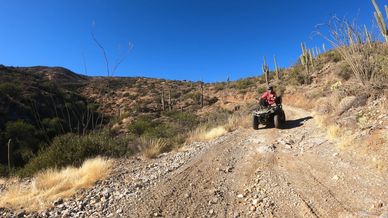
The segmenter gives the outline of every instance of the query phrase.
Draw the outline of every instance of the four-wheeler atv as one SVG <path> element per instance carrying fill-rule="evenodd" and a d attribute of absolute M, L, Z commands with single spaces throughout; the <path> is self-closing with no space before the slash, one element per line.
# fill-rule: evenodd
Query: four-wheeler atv
<path fill-rule="evenodd" d="M 281 128 L 285 123 L 286 119 L 284 111 L 282 108 L 282 103 L 281 96 L 280 96 L 276 98 L 275 103 L 274 105 L 266 106 L 261 105 L 260 107 L 253 112 L 253 129 L 257 130 L 259 128 L 259 124 L 262 124 L 268 126 L 273 126 L 276 128 Z"/>

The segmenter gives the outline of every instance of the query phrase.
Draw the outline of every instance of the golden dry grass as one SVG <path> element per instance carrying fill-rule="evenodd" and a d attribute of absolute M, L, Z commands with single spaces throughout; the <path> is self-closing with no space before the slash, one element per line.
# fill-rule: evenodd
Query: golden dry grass
<path fill-rule="evenodd" d="M 209 130 L 206 126 L 200 126 L 190 133 L 188 137 L 188 142 L 203 141 L 208 141 L 214 139 L 223 135 L 227 133 L 228 131 L 224 128 L 226 127 L 220 126 L 216 127 Z"/>
<path fill-rule="evenodd" d="M 141 138 L 141 145 L 142 143 L 145 147 L 142 151 L 143 155 L 148 158 L 155 158 L 160 154 L 166 149 L 168 145 L 166 141 L 162 139 L 155 139 Z"/>
<path fill-rule="evenodd" d="M 331 139 L 338 139 L 341 134 L 341 128 L 337 125 L 329 125 L 331 126 L 327 127 L 327 136 Z"/>
<path fill-rule="evenodd" d="M 56 199 L 69 197 L 75 194 L 78 190 L 90 187 L 97 181 L 106 177 L 109 173 L 111 166 L 111 161 L 100 157 L 97 158 L 86 160 L 80 168 L 68 167 L 60 170 L 50 169 L 37 174 L 32 180 L 31 184 L 26 186 L 19 183 L 10 186 L 0 198 L 0 207 L 3 207 L 15 209 L 20 209 L 22 208 L 28 211 L 38 211 L 49 207 Z"/>
<path fill-rule="evenodd" d="M 232 114 L 234 115 L 229 116 L 227 120 L 225 123 L 218 126 L 210 129 L 205 125 L 200 126 L 190 133 L 187 140 L 188 142 L 201 141 L 207 141 L 212 140 L 226 134 L 226 133 L 231 132 L 239 128 L 248 128 L 250 125 L 250 116 L 246 115 L 236 114 Z"/>

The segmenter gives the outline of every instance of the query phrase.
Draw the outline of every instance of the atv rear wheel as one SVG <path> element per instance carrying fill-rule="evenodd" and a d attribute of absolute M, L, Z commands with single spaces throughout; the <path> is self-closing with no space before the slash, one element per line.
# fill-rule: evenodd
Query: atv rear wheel
<path fill-rule="evenodd" d="M 276 128 L 280 129 L 281 125 L 281 119 L 279 115 L 275 114 L 274 117 L 274 124 L 275 128 Z"/>
<path fill-rule="evenodd" d="M 254 130 L 258 130 L 259 122 L 258 117 L 257 116 L 253 116 L 253 120 L 252 125 L 253 123 L 253 128 Z"/>
<path fill-rule="evenodd" d="M 282 111 L 281 116 L 282 114 L 281 119 L 281 123 L 284 124 L 286 123 L 286 116 L 284 111 Z"/>

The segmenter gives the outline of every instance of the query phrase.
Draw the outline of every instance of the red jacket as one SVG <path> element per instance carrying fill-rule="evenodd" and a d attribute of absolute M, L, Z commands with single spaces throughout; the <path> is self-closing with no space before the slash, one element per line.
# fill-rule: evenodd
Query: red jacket
<path fill-rule="evenodd" d="M 267 91 L 261 96 L 261 100 L 262 99 L 266 100 L 269 105 L 271 105 L 275 103 L 276 95 L 276 94 L 273 90 L 272 93 L 268 91 Z"/>

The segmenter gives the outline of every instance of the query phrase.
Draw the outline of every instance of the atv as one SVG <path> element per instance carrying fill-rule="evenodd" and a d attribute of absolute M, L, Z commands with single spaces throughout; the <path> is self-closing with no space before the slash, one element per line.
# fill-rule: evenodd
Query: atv
<path fill-rule="evenodd" d="M 259 124 L 262 124 L 268 126 L 273 126 L 278 129 L 282 127 L 285 123 L 286 122 L 286 118 L 284 110 L 282 108 L 282 101 L 281 96 L 280 96 L 275 99 L 275 104 L 273 105 L 266 106 L 264 102 L 260 102 L 260 107 L 253 112 L 253 129 L 258 130 L 259 128 Z"/>

